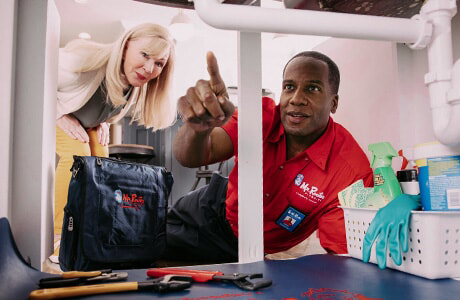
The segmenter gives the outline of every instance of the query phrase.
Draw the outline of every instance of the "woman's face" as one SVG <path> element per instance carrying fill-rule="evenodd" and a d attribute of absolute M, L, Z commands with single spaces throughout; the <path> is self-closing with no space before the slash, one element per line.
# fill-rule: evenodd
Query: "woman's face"
<path fill-rule="evenodd" d="M 135 87 L 139 87 L 151 80 L 159 76 L 167 62 L 169 55 L 169 49 L 165 49 L 160 55 L 153 57 L 146 53 L 146 50 L 152 41 L 151 38 L 139 38 L 139 39 L 127 41 L 126 48 L 124 55 L 123 71 L 129 84 Z"/>

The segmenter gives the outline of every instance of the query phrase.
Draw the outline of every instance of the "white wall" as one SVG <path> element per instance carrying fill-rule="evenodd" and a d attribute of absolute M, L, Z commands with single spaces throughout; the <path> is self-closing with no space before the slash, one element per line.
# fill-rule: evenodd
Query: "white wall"
<path fill-rule="evenodd" d="M 11 122 L 13 93 L 14 77 L 14 72 L 13 63 L 15 59 L 15 26 L 17 2 L 14 0 L 3 0 L 1 4 L 0 15 L 0 29 L 3 45 L 0 49 L 0 139 L 4 145 L 0 149 L 0 190 L 3 197 L 0 198 L 0 217 L 5 217 L 9 218 L 11 213 L 10 209 L 9 200 L 11 197 L 11 176 L 12 130 Z"/>
<path fill-rule="evenodd" d="M 342 39 L 333 38 L 318 46 L 315 50 L 322 52 L 331 57 L 339 67 L 341 74 L 341 82 L 339 90 L 339 106 L 336 114 L 332 116 L 336 122 L 340 123 L 351 132 L 366 153 L 370 154 L 367 149 L 368 144 L 383 141 L 389 141 L 395 148 L 399 146 L 399 111 L 396 67 L 395 48 L 394 44 L 389 42 Z"/>

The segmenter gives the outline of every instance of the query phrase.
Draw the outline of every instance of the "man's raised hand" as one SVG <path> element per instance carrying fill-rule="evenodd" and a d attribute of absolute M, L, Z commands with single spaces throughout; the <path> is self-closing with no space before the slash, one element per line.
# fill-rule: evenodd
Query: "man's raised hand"
<path fill-rule="evenodd" d="M 220 75 L 217 60 L 212 52 L 207 52 L 207 70 L 211 80 L 198 80 L 195 86 L 188 89 L 186 95 L 179 98 L 178 105 L 178 110 L 182 117 L 183 121 L 196 131 L 206 131 L 225 124 L 232 115 L 235 109 L 234 105 L 230 102 L 225 84 Z"/>

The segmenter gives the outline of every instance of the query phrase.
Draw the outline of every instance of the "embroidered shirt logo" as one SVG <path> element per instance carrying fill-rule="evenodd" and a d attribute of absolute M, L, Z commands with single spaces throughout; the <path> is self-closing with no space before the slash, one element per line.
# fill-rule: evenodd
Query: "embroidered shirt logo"
<path fill-rule="evenodd" d="M 325 198 L 325 196 L 323 192 L 319 192 L 319 188 L 315 186 L 303 181 L 304 177 L 304 175 L 302 174 L 298 174 L 294 180 L 294 184 L 299 187 L 299 189 L 296 193 L 303 198 L 315 203 L 319 202 Z"/>
<path fill-rule="evenodd" d="M 294 183 L 296 186 L 300 186 L 301 185 L 304 178 L 304 175 L 302 174 L 298 174 L 295 179 Z"/>

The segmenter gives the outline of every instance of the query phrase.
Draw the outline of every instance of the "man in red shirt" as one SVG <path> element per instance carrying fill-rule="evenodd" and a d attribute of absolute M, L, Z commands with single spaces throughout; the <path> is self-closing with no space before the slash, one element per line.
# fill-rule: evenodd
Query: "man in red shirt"
<path fill-rule="evenodd" d="M 279 106 L 270 98 L 263 97 L 263 139 L 264 249 L 267 254 L 286 250 L 300 243 L 318 229 L 321 246 L 330 253 L 347 253 L 343 212 L 339 207 L 338 192 L 361 178 L 366 186 L 372 186 L 372 172 L 367 157 L 349 132 L 330 117 L 330 113 L 335 113 L 338 106 L 339 71 L 335 63 L 325 55 L 312 51 L 298 53 L 287 63 L 283 72 L 282 92 Z M 237 133 L 238 115 L 228 97 L 225 85 L 220 76 L 216 59 L 210 51 L 207 56 L 208 71 L 210 75 L 210 81 L 201 80 L 178 100 L 178 108 L 184 122 L 174 139 L 174 155 L 183 166 L 194 167 L 215 163 L 235 156 L 235 165 L 228 179 L 213 177 L 209 185 L 178 200 L 169 212 L 167 232 L 168 242 L 167 256 L 188 259 L 225 262 L 237 260 L 238 212 L 238 139 Z"/>

